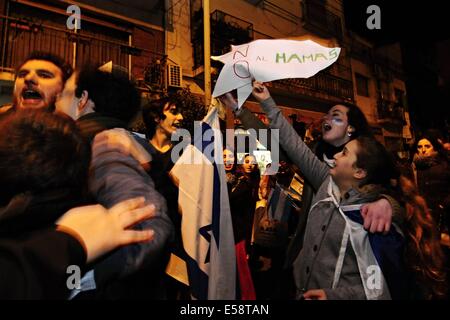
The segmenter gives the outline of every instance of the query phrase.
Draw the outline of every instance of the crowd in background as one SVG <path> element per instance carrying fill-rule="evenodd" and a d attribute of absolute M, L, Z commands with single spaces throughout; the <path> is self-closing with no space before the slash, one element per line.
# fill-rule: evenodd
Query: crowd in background
<path fill-rule="evenodd" d="M 185 96 L 173 93 L 144 102 L 129 75 L 115 70 L 105 71 L 97 66 L 87 66 L 74 70 L 63 60 L 48 53 L 34 52 L 17 68 L 12 104 L 0 108 L 0 298 L 110 299 L 131 298 L 160 299 L 190 299 L 189 286 L 165 273 L 171 257 L 185 258 L 181 230 L 181 216 L 178 210 L 178 186 L 169 174 L 174 164 L 172 134 L 186 125 L 192 103 Z M 231 92 L 219 98 L 220 105 L 231 110 L 245 129 L 279 129 L 279 168 L 274 172 L 272 163 L 261 169 L 253 150 L 238 154 L 232 144 L 225 140 L 223 154 L 235 243 L 238 299 L 370 299 L 371 293 L 364 284 L 365 276 L 358 267 L 367 259 L 385 257 L 381 267 L 388 289 L 378 298 L 389 299 L 428 299 L 445 298 L 448 284 L 446 250 L 441 243 L 450 232 L 450 197 L 449 142 L 443 135 L 431 130 L 418 138 L 409 159 L 400 159 L 389 153 L 375 138 L 363 112 L 355 105 L 344 101 L 332 106 L 323 119 L 320 133 L 305 138 L 305 130 L 292 126 L 282 114 L 264 84 L 255 82 L 252 93 L 269 119 L 269 127 L 244 107 L 239 108 Z M 347 230 L 352 223 L 359 223 L 372 244 L 379 243 L 378 249 L 354 245 L 362 236 Z M 80 266 L 82 277 L 79 286 L 68 288 L 66 268 L 71 265 Z M 145 124 L 141 133 L 131 130 L 137 117 Z"/>

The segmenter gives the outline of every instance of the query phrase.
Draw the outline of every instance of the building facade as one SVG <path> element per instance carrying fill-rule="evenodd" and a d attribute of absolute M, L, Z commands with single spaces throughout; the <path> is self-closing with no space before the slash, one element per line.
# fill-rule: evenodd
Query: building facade
<path fill-rule="evenodd" d="M 343 100 L 357 103 L 366 115 L 378 139 L 394 152 L 401 152 L 405 150 L 405 143 L 412 139 L 407 111 L 405 82 L 402 66 L 400 45 L 396 44 L 377 48 L 371 43 L 346 28 L 342 0 L 330 0 L 211 0 L 211 55 L 220 55 L 229 51 L 231 44 L 238 45 L 258 39 L 283 38 L 309 35 L 334 40 L 342 49 L 340 57 L 336 63 L 309 79 L 293 79 L 276 81 L 271 84 L 271 92 L 286 116 L 295 115 L 298 122 L 304 122 L 307 126 L 319 122 L 324 113 L 333 105 Z M 203 12 L 201 0 L 172 0 L 168 12 L 171 27 L 166 29 L 167 54 L 170 61 L 178 65 L 182 72 L 182 86 L 188 86 L 194 93 L 203 94 Z M 257 104 L 250 99 L 244 105 L 257 114 L 262 113 Z M 220 63 L 212 62 L 213 69 L 220 70 Z"/>
<path fill-rule="evenodd" d="M 195 94 L 204 95 L 203 46 L 203 17 L 202 0 L 91 0 L 69 1 L 0 0 L 0 38 L 2 45 L 0 71 L 0 104 L 10 101 L 14 77 L 14 69 L 30 51 L 37 50 L 50 51 L 63 57 L 75 67 L 88 63 L 105 63 L 111 61 L 125 70 L 138 81 L 144 95 L 151 95 L 187 86 Z M 403 152 L 405 143 L 412 139 L 407 109 L 405 82 L 402 66 L 400 45 L 394 44 L 378 48 L 346 28 L 342 0 L 210 0 L 211 18 L 211 55 L 218 55 L 228 52 L 232 44 L 242 44 L 258 39 L 283 38 L 301 36 L 314 36 L 332 40 L 342 48 L 340 57 L 336 63 L 309 79 L 291 79 L 272 82 L 270 91 L 287 116 L 295 115 L 298 122 L 303 122 L 307 127 L 319 123 L 322 116 L 331 106 L 344 100 L 357 103 L 365 113 L 378 138 L 392 151 Z M 71 15 L 66 9 L 75 3 L 81 10 L 81 25 L 79 30 L 69 29 L 67 22 Z M 264 119 L 257 103 L 249 99 L 245 106 Z M 221 67 L 221 63 L 213 62 L 213 81 Z"/>
<path fill-rule="evenodd" d="M 166 58 L 164 20 L 165 4 L 163 0 L 156 0 L 126 1 L 122 0 L 108 1 L 89 0 L 73 1 L 55 1 L 1 0 L 0 5 L 0 37 L 2 50 L 0 54 L 1 104 L 10 101 L 14 77 L 14 70 L 28 54 L 34 50 L 46 51 L 59 55 L 75 67 L 79 67 L 85 64 L 102 64 L 112 61 L 114 65 L 126 71 L 141 83 L 143 92 L 163 90 L 165 88 L 163 80 L 154 76 L 155 66 Z M 75 12 L 69 6 L 76 5 L 81 12 L 79 28 L 74 28 L 71 18 Z M 153 87 L 149 87 L 146 83 L 152 83 Z"/>

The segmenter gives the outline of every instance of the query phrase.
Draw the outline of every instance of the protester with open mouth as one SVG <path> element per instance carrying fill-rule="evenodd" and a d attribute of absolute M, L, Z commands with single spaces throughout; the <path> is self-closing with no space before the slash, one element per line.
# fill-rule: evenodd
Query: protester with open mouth
<path fill-rule="evenodd" d="M 140 95 L 133 81 L 129 79 L 128 74 L 121 72 L 108 72 L 100 70 L 93 66 L 85 66 L 74 72 L 66 84 L 62 93 L 58 95 L 55 109 L 75 119 L 86 142 L 92 142 L 92 159 L 90 166 L 89 191 L 96 201 L 109 208 L 122 200 L 138 196 L 143 196 L 146 202 L 155 206 L 155 216 L 142 222 L 133 228 L 140 230 L 153 230 L 155 236 L 152 242 L 123 247 L 97 264 L 83 277 L 89 285 L 81 285 L 81 298 L 86 295 L 104 298 L 122 298 L 132 288 L 135 297 L 142 296 L 158 295 L 162 292 L 158 288 L 164 263 L 162 262 L 166 246 L 173 233 L 173 227 L 167 214 L 165 201 L 155 188 L 154 183 L 145 170 L 151 158 L 134 138 L 131 132 L 127 131 L 131 122 L 136 116 L 140 107 Z M 151 290 L 142 284 L 152 282 Z M 74 290 L 72 297 L 80 292 Z"/>
<path fill-rule="evenodd" d="M 280 143 L 289 156 L 311 182 L 317 192 L 314 197 L 305 231 L 304 244 L 294 262 L 294 274 L 297 291 L 297 299 L 312 299 L 316 300 L 335 299 L 404 299 L 411 297 L 426 299 L 441 298 L 445 295 L 445 273 L 441 251 L 430 214 L 423 198 L 419 196 L 411 181 L 400 175 L 393 159 L 384 146 L 372 137 L 363 135 L 346 143 L 342 151 L 334 155 L 335 165 L 331 168 L 317 158 L 306 145 L 284 117 L 265 86 L 259 82 L 254 82 L 253 94 L 270 120 L 271 128 L 278 128 L 280 133 Z M 383 196 L 387 190 L 406 203 L 406 210 L 403 214 L 403 223 L 394 225 L 386 235 L 371 235 L 363 230 L 362 205 Z M 381 285 L 371 286 L 367 280 L 371 273 L 368 268 L 377 266 Z"/>
<path fill-rule="evenodd" d="M 57 95 L 63 90 L 65 83 L 72 73 L 72 67 L 59 57 L 49 53 L 36 51 L 31 53 L 17 69 L 13 95 L 13 104 L 2 106 L 0 113 L 15 108 L 24 109 L 31 108 L 35 109 L 44 108 L 48 108 L 53 111 Z"/>
<path fill-rule="evenodd" d="M 139 139 L 140 142 L 152 156 L 151 166 L 149 173 L 155 183 L 155 187 L 163 196 L 166 200 L 167 204 L 168 214 L 174 225 L 175 231 L 175 240 L 169 251 L 171 252 L 171 258 L 175 257 L 184 258 L 185 253 L 182 242 L 181 233 L 181 216 L 178 211 L 178 187 L 171 178 L 169 174 L 174 165 L 175 159 L 172 158 L 172 154 L 175 144 L 172 140 L 172 135 L 183 125 L 183 116 L 181 112 L 181 108 L 184 102 L 179 96 L 174 94 L 158 99 L 154 100 L 142 107 L 142 116 L 146 129 L 146 139 Z M 166 285 L 167 297 L 170 300 L 181 297 L 185 298 L 189 298 L 189 287 L 167 275 L 164 279 Z"/>
<path fill-rule="evenodd" d="M 320 160 L 325 162 L 330 167 L 334 167 L 334 155 L 342 151 L 345 144 L 361 135 L 370 136 L 372 135 L 369 125 L 363 113 L 357 106 L 347 102 L 342 102 L 332 107 L 323 119 L 322 130 L 322 139 L 311 146 L 314 153 Z M 392 218 L 398 217 L 402 210 L 398 202 L 387 194 L 382 199 L 366 204 L 363 209 L 365 228 L 371 232 L 387 232 L 390 228 Z M 302 196 L 302 205 L 299 217 L 299 221 L 294 235 L 288 247 L 285 264 L 285 268 L 291 268 L 295 259 L 302 248 L 304 234 L 310 208 L 315 191 L 306 178 Z M 246 129 L 262 129 L 267 127 L 245 107 L 237 108 L 237 103 L 230 92 L 221 98 L 221 102 L 233 111 L 236 116 L 242 123 Z M 290 163 L 292 162 L 280 146 L 280 160 L 286 160 Z"/>
<path fill-rule="evenodd" d="M 322 129 L 322 138 L 312 147 L 314 154 L 331 168 L 335 166 L 335 155 L 341 152 L 348 142 L 361 136 L 372 136 L 369 124 L 362 111 L 356 105 L 346 102 L 341 102 L 331 108 L 323 118 Z M 371 232 L 386 232 L 390 230 L 392 219 L 398 219 L 402 210 L 399 204 L 395 199 L 385 193 L 382 198 L 376 201 L 370 202 L 363 207 L 364 227 Z M 303 202 L 298 227 L 293 239 L 289 245 L 286 262 L 287 266 L 291 266 L 302 247 L 304 234 L 309 213 L 315 191 L 308 181 L 303 190 Z"/>

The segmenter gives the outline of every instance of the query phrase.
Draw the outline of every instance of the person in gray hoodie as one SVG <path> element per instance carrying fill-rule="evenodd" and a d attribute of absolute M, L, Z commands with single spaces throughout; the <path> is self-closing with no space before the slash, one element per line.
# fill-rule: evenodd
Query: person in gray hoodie
<path fill-rule="evenodd" d="M 254 82 L 253 96 L 259 101 L 263 110 L 268 115 L 271 129 L 279 129 L 280 144 L 290 158 L 301 170 L 317 191 L 313 199 L 305 232 L 303 247 L 294 262 L 294 275 L 298 299 L 390 299 L 404 296 L 408 290 L 408 277 L 403 265 L 404 237 L 401 229 L 394 226 L 388 236 L 378 235 L 382 243 L 386 244 L 386 240 L 392 240 L 392 248 L 386 247 L 381 249 L 390 250 L 398 268 L 383 268 L 373 248 L 369 233 L 363 228 L 360 210 L 362 205 L 380 198 L 396 175 L 395 167 L 384 147 L 373 138 L 360 137 L 347 143 L 342 152 L 335 155 L 335 166 L 331 169 L 317 158 L 297 134 L 276 105 L 266 87 L 261 82 Z M 349 218 L 348 212 L 359 214 L 359 225 Z M 371 282 L 374 270 L 379 279 L 375 286 Z"/>

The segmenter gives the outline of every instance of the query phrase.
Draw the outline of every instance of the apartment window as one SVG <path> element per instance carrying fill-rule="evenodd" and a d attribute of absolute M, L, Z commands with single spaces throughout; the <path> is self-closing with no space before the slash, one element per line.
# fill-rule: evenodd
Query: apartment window
<path fill-rule="evenodd" d="M 361 74 L 355 73 L 357 95 L 367 97 L 369 97 L 369 79 Z"/>

